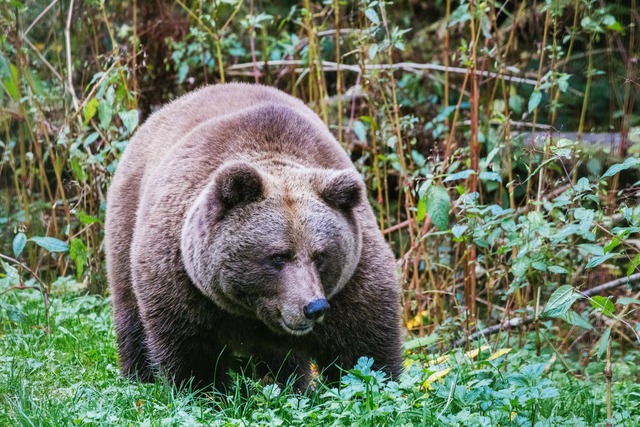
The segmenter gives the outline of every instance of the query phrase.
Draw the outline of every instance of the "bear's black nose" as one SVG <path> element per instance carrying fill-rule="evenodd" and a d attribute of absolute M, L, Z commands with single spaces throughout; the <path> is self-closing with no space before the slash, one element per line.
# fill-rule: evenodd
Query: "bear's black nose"
<path fill-rule="evenodd" d="M 326 299 L 318 299 L 313 301 L 303 308 L 303 310 L 305 317 L 312 320 L 316 320 L 323 316 L 330 307 Z"/>

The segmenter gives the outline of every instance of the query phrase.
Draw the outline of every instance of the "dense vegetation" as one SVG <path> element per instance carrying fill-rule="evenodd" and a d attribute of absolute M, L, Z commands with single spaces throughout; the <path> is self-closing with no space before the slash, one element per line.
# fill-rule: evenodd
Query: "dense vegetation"
<path fill-rule="evenodd" d="M 285 424 L 351 424 L 534 425 L 634 425 L 640 424 L 639 320 L 640 288 L 640 186 L 639 7 L 637 0 L 371 1 L 182 1 L 68 1 L 0 0 L 0 397 L 0 424 L 48 425 L 93 423 L 208 424 L 219 414 L 220 425 L 281 421 Z M 206 401 L 159 386 L 131 385 L 117 378 L 102 246 L 105 196 L 118 159 L 138 125 L 160 105 L 197 86 L 227 81 L 255 82 L 276 86 L 306 101 L 328 125 L 366 179 L 380 227 L 397 254 L 403 294 L 403 317 L 410 334 L 406 345 L 409 374 L 398 383 L 386 382 L 363 362 L 348 375 L 341 391 L 321 386 L 306 398 L 241 376 L 229 397 Z M 475 357 L 464 352 L 484 348 Z M 436 358 L 452 349 L 447 360 Z"/>

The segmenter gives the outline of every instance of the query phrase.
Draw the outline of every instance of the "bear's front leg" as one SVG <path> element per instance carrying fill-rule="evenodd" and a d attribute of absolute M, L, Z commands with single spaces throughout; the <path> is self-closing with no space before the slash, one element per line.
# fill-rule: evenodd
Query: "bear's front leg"
<path fill-rule="evenodd" d="M 311 377 L 310 361 L 308 357 L 292 352 L 285 354 L 265 352 L 256 355 L 256 372 L 259 378 L 263 378 L 269 376 L 273 378 L 275 382 L 285 386 L 292 381 L 294 389 L 299 392 L 304 392 L 308 387 Z"/>
<path fill-rule="evenodd" d="M 180 318 L 163 316 L 146 322 L 145 327 L 148 339 L 148 346 L 151 360 L 157 372 L 165 377 L 172 383 L 181 387 L 190 387 L 195 390 L 204 388 L 212 385 L 219 390 L 223 390 L 224 386 L 228 381 L 229 350 L 218 343 L 213 332 Z"/>
<path fill-rule="evenodd" d="M 112 293 L 112 302 L 114 309 L 114 320 L 117 338 L 118 351 L 122 374 L 130 379 L 145 382 L 149 382 L 153 380 L 153 376 L 147 352 L 146 339 L 137 304 L 133 292 L 129 289 L 123 287 Z"/>

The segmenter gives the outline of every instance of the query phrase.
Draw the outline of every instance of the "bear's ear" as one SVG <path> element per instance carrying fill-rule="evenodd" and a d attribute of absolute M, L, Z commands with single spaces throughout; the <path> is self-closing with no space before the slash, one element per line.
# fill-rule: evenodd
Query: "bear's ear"
<path fill-rule="evenodd" d="M 321 198 L 328 204 L 342 210 L 348 211 L 360 204 L 363 198 L 366 193 L 362 179 L 357 172 L 349 170 L 343 170 L 334 172 L 324 176 L 320 179 L 320 183 L 318 187 L 318 192 Z"/>
<path fill-rule="evenodd" d="M 250 165 L 242 162 L 236 162 L 222 166 L 215 179 L 215 198 L 220 201 L 227 210 L 240 204 L 244 204 L 254 202 L 264 198 L 265 190 L 265 182 L 259 171 Z"/>

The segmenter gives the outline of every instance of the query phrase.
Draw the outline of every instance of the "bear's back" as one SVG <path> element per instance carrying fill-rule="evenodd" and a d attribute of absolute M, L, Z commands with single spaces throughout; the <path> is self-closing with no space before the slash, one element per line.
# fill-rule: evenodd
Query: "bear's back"
<path fill-rule="evenodd" d="M 120 162 L 127 162 L 127 166 L 119 168 L 119 171 L 131 172 L 136 175 L 141 172 L 146 176 L 156 167 L 175 144 L 183 140 L 185 136 L 202 124 L 266 104 L 275 104 L 289 107 L 310 120 L 317 122 L 319 126 L 324 126 L 318 117 L 301 101 L 273 88 L 265 86 L 236 83 L 207 86 L 181 97 L 170 103 L 150 116 L 132 139 Z"/>

